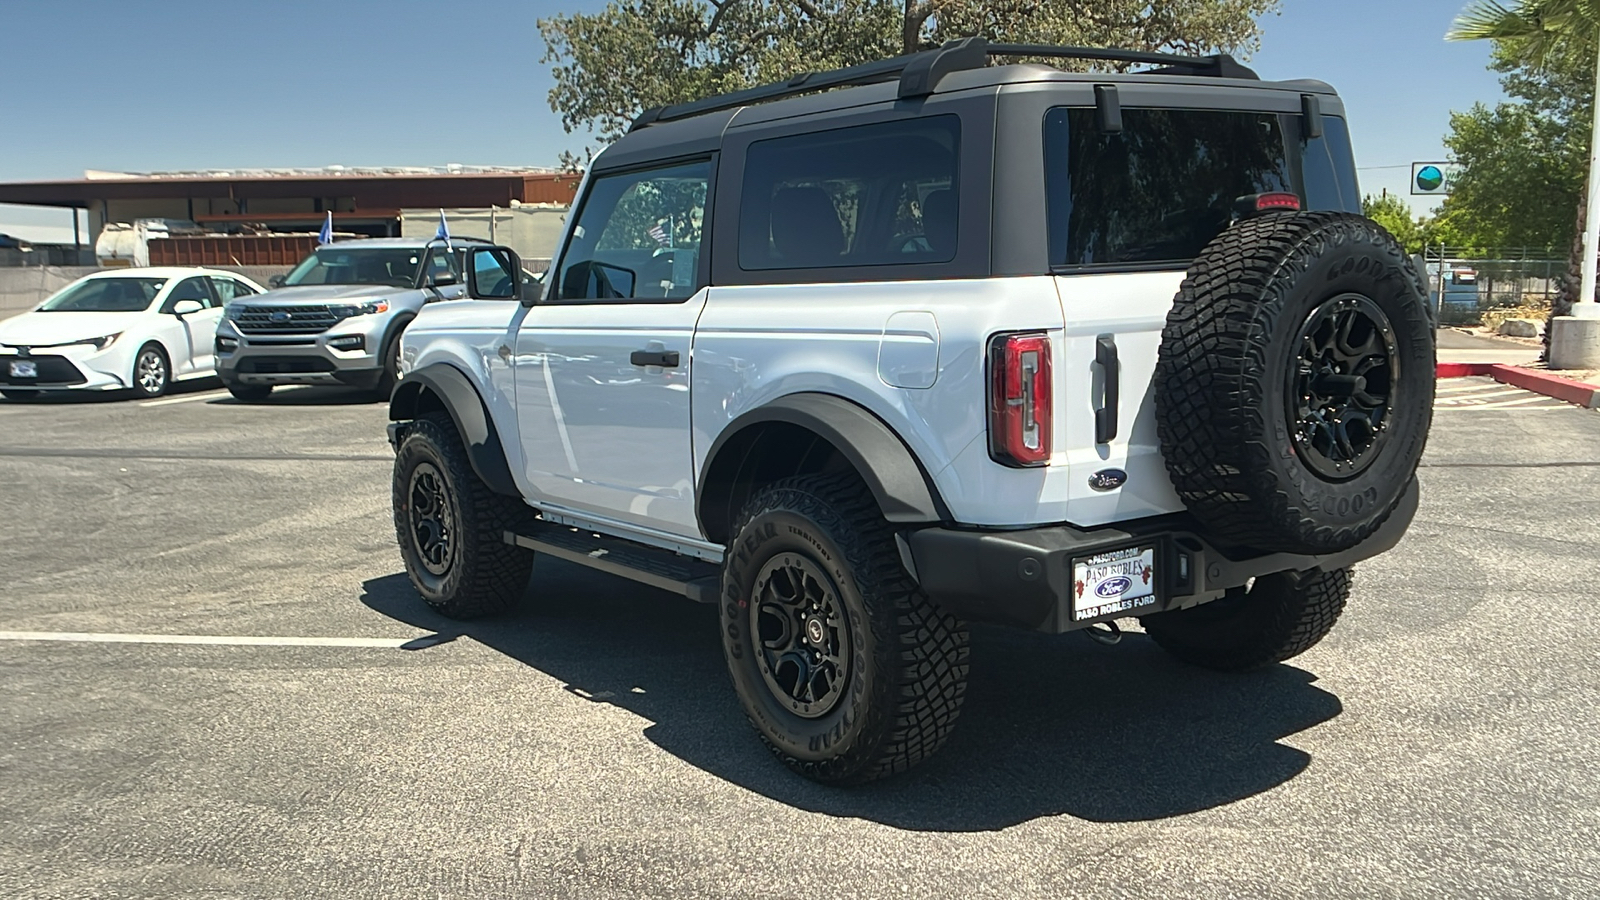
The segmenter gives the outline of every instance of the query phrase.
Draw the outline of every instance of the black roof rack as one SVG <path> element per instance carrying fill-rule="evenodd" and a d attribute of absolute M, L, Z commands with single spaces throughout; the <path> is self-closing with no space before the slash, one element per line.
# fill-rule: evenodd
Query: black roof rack
<path fill-rule="evenodd" d="M 991 42 L 978 36 L 951 41 L 935 49 L 825 72 L 804 73 L 787 80 L 686 103 L 647 109 L 633 121 L 630 132 L 657 122 L 674 120 L 837 87 L 879 83 L 898 77 L 900 99 L 931 95 L 943 77 L 953 72 L 984 67 L 992 56 L 1022 56 L 1154 64 L 1162 67 L 1145 74 L 1173 74 L 1250 79 L 1258 79 L 1256 73 L 1224 53 L 1210 56 L 1188 56 L 1134 50 Z"/>

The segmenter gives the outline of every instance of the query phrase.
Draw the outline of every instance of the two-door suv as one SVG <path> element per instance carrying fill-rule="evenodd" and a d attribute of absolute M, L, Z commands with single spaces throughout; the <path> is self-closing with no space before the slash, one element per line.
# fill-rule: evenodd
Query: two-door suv
<path fill-rule="evenodd" d="M 1391 235 L 1361 215 L 1343 104 L 1326 84 L 1261 81 L 1234 60 L 966 41 L 934 50 L 647 112 L 591 165 L 548 277 L 530 291 L 509 249 L 471 248 L 465 270 L 471 300 L 426 308 L 403 337 L 404 376 L 391 399 L 394 521 L 406 567 L 422 598 L 447 616 L 501 612 L 522 598 L 539 552 L 717 603 L 725 656 L 739 700 L 761 737 L 787 766 L 823 782 L 861 782 L 907 769 L 942 745 L 957 718 L 967 677 L 969 620 L 1115 638 L 1117 620 L 1137 617 L 1150 638 L 1186 662 L 1223 671 L 1263 666 L 1304 652 L 1328 633 L 1350 594 L 1352 563 L 1394 547 L 1418 508 L 1415 472 L 1431 420 L 1435 348 L 1419 276 Z M 1073 74 L 1042 64 L 989 65 L 992 57 L 1093 58 L 1158 66 L 1140 74 Z"/>

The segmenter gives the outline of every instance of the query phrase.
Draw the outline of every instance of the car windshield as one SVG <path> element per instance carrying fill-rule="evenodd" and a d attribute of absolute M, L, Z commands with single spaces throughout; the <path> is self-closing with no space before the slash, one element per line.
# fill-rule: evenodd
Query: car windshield
<path fill-rule="evenodd" d="M 392 248 L 349 249 L 331 246 L 319 249 L 297 266 L 284 280 L 283 286 L 342 284 L 378 284 L 409 287 L 414 285 L 420 259 L 420 251 L 416 249 Z"/>
<path fill-rule="evenodd" d="M 99 312 L 140 312 L 149 307 L 166 282 L 164 278 L 107 277 L 87 279 L 71 285 L 48 299 L 39 307 L 39 311 L 57 312 L 66 311 Z"/>

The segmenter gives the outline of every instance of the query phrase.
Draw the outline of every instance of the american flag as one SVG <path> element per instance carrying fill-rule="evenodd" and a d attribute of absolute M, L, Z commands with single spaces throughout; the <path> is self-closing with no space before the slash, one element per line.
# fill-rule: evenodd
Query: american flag
<path fill-rule="evenodd" d="M 656 240 L 661 246 L 665 247 L 671 242 L 668 234 L 661 224 L 657 224 L 648 231 L 649 236 Z"/>

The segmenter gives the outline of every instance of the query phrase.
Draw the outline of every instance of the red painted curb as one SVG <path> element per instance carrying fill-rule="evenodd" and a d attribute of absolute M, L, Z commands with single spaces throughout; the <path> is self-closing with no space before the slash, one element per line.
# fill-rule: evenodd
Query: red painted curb
<path fill-rule="evenodd" d="M 1487 372 L 1494 380 L 1558 399 L 1586 408 L 1600 408 L 1600 386 L 1565 378 L 1544 372 L 1503 364 L 1492 364 L 1487 367 Z"/>
<path fill-rule="evenodd" d="M 1493 365 L 1485 363 L 1472 363 L 1442 362 L 1436 364 L 1436 378 L 1450 378 L 1489 374 Z"/>

